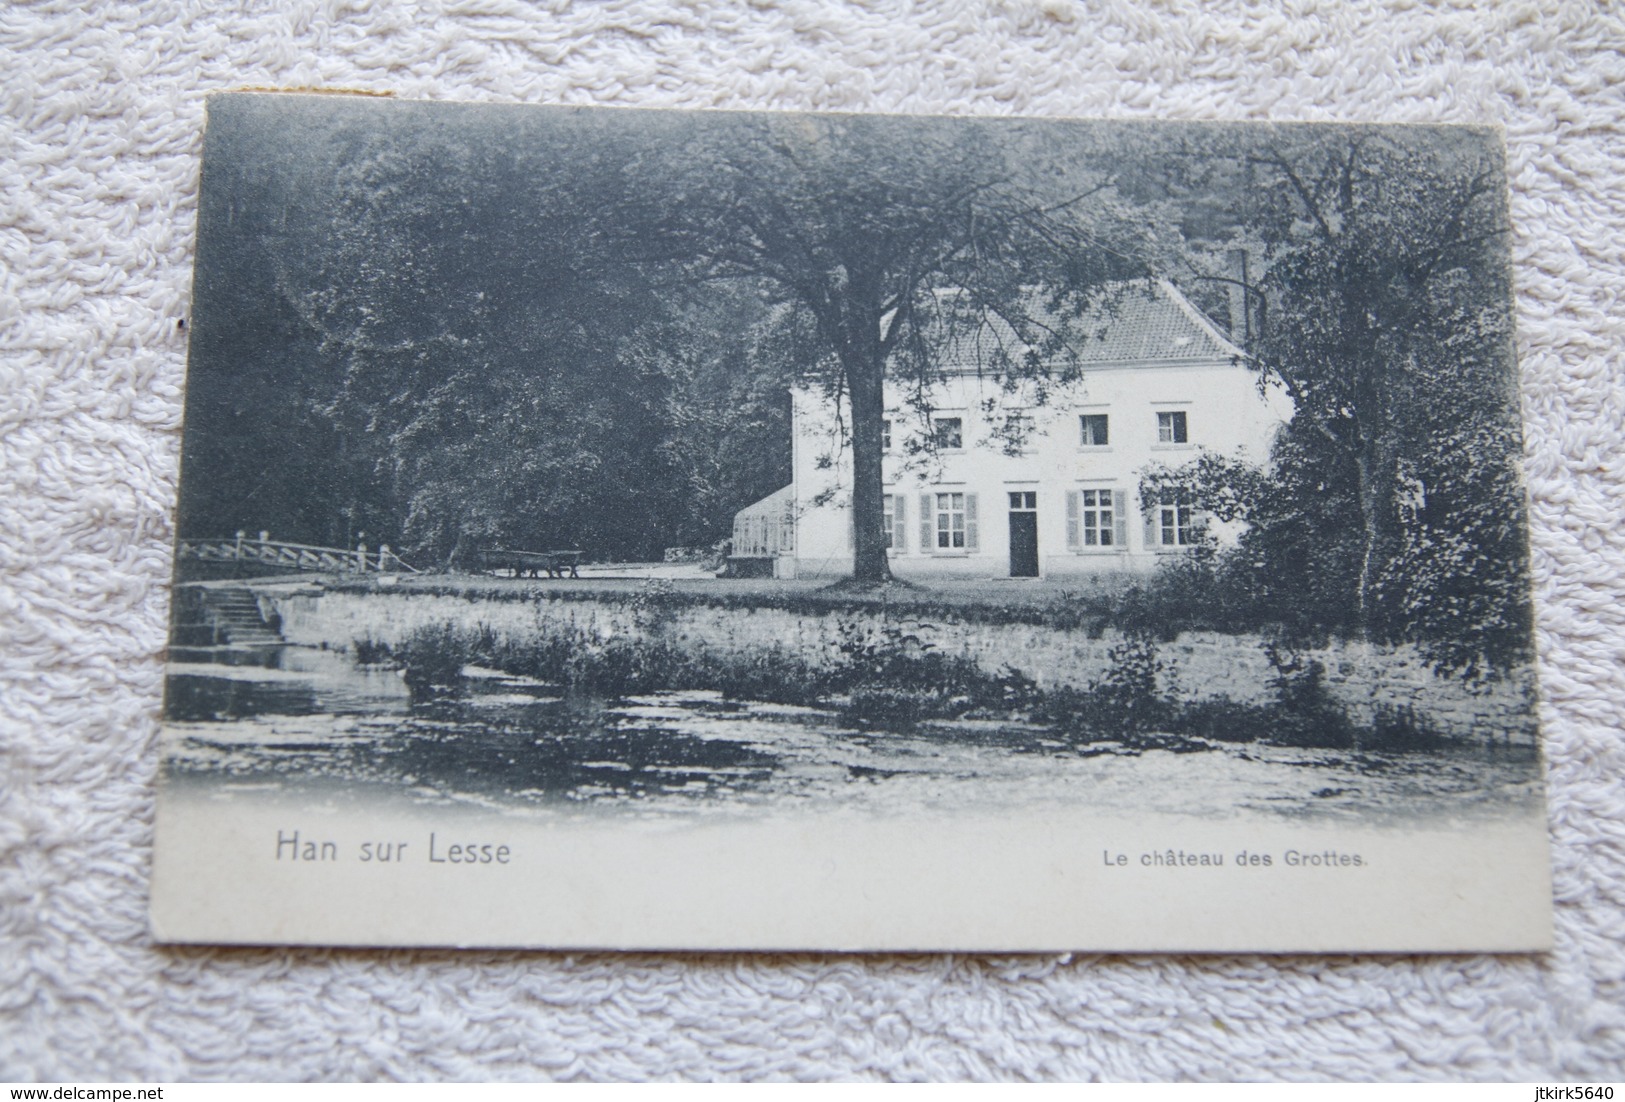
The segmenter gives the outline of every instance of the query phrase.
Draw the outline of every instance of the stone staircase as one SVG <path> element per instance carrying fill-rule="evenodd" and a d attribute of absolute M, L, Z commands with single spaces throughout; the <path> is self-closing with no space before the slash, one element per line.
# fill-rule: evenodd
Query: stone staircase
<path fill-rule="evenodd" d="M 184 586 L 176 592 L 174 642 L 181 646 L 203 647 L 227 645 L 237 647 L 266 647 L 283 645 L 285 641 L 275 626 L 266 622 L 256 598 L 249 588 L 238 586 L 211 586 Z"/>

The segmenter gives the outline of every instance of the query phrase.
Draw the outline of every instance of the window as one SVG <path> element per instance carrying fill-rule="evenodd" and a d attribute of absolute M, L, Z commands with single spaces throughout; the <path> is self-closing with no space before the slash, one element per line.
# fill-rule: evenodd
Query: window
<path fill-rule="evenodd" d="M 1164 444 L 1183 444 L 1188 442 L 1187 415 L 1184 411 L 1158 412 L 1158 442 Z"/>
<path fill-rule="evenodd" d="M 1024 411 L 1013 411 L 1004 416 L 1002 424 L 995 429 L 994 439 L 999 442 L 1002 454 L 1013 457 L 1023 456 L 1027 454 L 1030 443 L 1036 432 L 1036 421 Z"/>
<path fill-rule="evenodd" d="M 1108 426 L 1108 414 L 1086 414 L 1080 416 L 1081 444 L 1087 447 L 1105 446 L 1109 443 Z"/>
<path fill-rule="evenodd" d="M 906 519 L 904 515 L 906 499 L 903 495 L 883 494 L 883 508 L 886 546 L 889 551 L 900 553 L 905 550 Z"/>
<path fill-rule="evenodd" d="M 965 495 L 961 493 L 940 493 L 935 495 L 936 509 L 936 547 L 940 550 L 955 550 L 964 549 L 966 545 Z"/>
<path fill-rule="evenodd" d="M 1169 494 L 1162 497 L 1156 512 L 1157 530 L 1157 543 L 1164 547 L 1189 545 L 1195 542 L 1195 510 L 1190 498 Z"/>
<path fill-rule="evenodd" d="M 1082 545 L 1088 547 L 1113 546 L 1115 529 L 1112 490 L 1081 490 L 1080 532 Z"/>
<path fill-rule="evenodd" d="M 1097 551 L 1103 549 L 1125 552 L 1128 548 L 1127 519 L 1128 508 L 1125 490 L 1109 488 L 1092 488 L 1069 491 L 1066 496 L 1066 537 L 1068 549 L 1075 552 Z M 1155 542 L 1148 523 L 1146 539 L 1149 545 Z"/>
<path fill-rule="evenodd" d="M 958 417 L 934 418 L 932 424 L 934 442 L 937 448 L 947 450 L 957 450 L 963 448 L 963 428 L 962 419 Z"/>
<path fill-rule="evenodd" d="M 963 492 L 922 492 L 919 496 L 918 551 L 923 554 L 943 554 L 978 553 L 978 494 Z"/>
<path fill-rule="evenodd" d="M 1011 511 L 1037 511 L 1037 492 L 1019 491 L 1017 492 L 1009 492 L 1009 507 Z"/>
<path fill-rule="evenodd" d="M 892 450 L 893 445 L 892 438 L 892 422 L 888 419 L 882 420 L 882 442 L 883 450 L 888 452 Z"/>

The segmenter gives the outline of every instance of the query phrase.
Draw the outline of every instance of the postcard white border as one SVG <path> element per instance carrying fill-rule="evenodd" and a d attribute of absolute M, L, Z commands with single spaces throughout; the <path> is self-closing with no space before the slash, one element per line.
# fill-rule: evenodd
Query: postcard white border
<path fill-rule="evenodd" d="M 1518 951 L 1551 948 L 1549 856 L 1538 813 L 1439 827 L 1377 827 L 1252 819 L 1109 819 L 1078 812 L 894 819 L 792 813 L 728 823 L 587 817 L 566 823 L 463 810 L 440 813 L 299 804 L 238 791 L 228 797 L 170 787 L 160 805 L 153 891 L 153 930 L 161 942 L 717 950 Z M 508 861 L 447 862 L 451 845 L 508 846 Z M 362 862 L 362 844 L 406 841 L 405 862 Z M 285 843 L 296 832 L 303 843 L 332 844 L 335 859 L 299 860 Z M 1181 858 L 1223 855 L 1218 867 Z M 1271 862 L 1236 863 L 1242 851 Z"/>

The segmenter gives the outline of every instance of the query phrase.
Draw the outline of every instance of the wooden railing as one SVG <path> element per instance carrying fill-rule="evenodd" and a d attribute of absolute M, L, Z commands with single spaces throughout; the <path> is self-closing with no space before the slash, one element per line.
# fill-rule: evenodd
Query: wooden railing
<path fill-rule="evenodd" d="M 181 540 L 178 545 L 178 557 L 203 562 L 247 562 L 298 572 L 397 573 L 415 573 L 419 572 L 403 561 L 386 544 L 371 552 L 364 542 L 349 550 L 271 540 L 262 532 L 259 539 L 250 539 L 239 533 L 235 538 L 204 540 Z"/>

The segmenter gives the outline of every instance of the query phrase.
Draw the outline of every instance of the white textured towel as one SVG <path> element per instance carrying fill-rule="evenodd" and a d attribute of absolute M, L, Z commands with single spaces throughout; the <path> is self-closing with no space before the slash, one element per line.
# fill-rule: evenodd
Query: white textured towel
<path fill-rule="evenodd" d="M 746 5 L 639 0 L 449 3 L 250 1 L 238 4 L 11 4 L 0 19 L 0 752 L 0 1079 L 438 1078 L 1507 1078 L 1570 1081 L 1625 1077 L 1625 523 L 1625 9 L 1577 2 L 1460 5 L 1344 0 L 1273 5 L 1132 0 L 1011 0 L 935 5 L 766 0 Z M 503 953 L 154 949 L 145 916 L 188 290 L 204 94 L 237 87 L 351 87 L 415 98 L 582 104 L 1184 118 L 1501 122 L 1507 129 L 1553 837 L 1557 947 L 1549 956 L 1326 959 L 562 955 Z"/>

